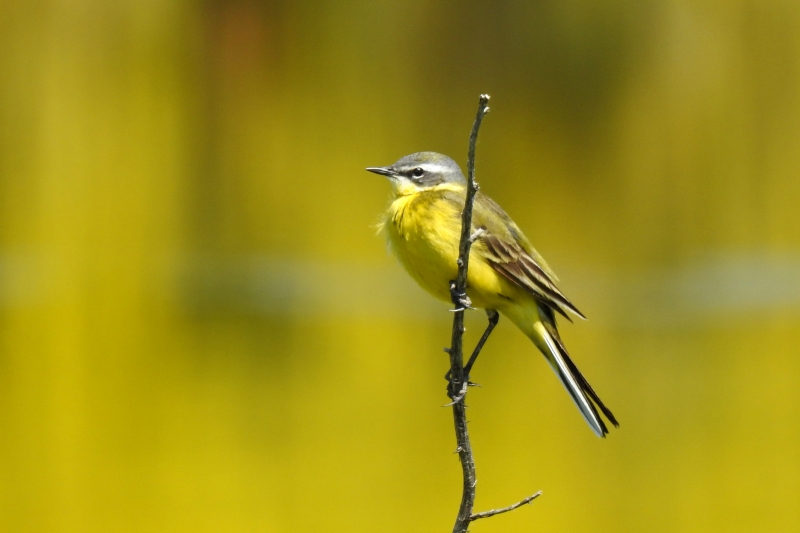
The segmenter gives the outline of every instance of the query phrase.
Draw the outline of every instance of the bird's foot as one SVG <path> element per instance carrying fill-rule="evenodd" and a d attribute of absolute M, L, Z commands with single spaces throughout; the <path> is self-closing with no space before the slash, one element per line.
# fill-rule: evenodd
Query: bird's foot
<path fill-rule="evenodd" d="M 458 292 L 455 281 L 450 281 L 450 286 L 451 300 L 457 308 L 450 311 L 452 312 L 461 312 L 467 309 L 474 310 L 471 300 L 465 292 Z"/>

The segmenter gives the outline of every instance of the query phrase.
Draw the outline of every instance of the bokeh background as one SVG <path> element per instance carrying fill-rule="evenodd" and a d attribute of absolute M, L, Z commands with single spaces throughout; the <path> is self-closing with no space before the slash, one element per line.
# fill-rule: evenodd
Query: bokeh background
<path fill-rule="evenodd" d="M 363 170 L 420 150 L 443 151 L 465 164 L 467 139 L 481 91 L 493 96 L 478 148 L 478 177 L 483 189 L 506 208 L 560 275 L 562 289 L 590 318 L 562 329 L 575 359 L 623 424 L 604 441 L 594 437 L 537 351 L 504 320 L 476 366 L 469 410 L 479 478 L 476 511 L 507 505 L 542 488 L 544 496 L 531 507 L 472 525 L 472 531 L 743 532 L 800 531 L 800 2 L 781 0 L 569 0 L 476 2 L 53 0 L 6 0 L 0 4 L 0 530 L 52 532 L 160 531 L 171 532 L 450 531 L 460 495 L 460 473 L 445 390 L 450 314 L 408 280 L 373 229 L 390 196 L 387 182 Z M 475 341 L 485 318 L 475 312 L 468 317 L 469 341 Z"/>

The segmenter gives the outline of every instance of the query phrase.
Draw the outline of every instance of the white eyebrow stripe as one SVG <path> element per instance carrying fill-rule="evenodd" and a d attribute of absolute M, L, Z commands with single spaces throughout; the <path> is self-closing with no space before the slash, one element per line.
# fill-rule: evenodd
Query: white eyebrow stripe
<path fill-rule="evenodd" d="M 424 170 L 430 172 L 444 172 L 450 169 L 448 167 L 443 165 L 435 164 L 423 164 L 419 166 Z"/>

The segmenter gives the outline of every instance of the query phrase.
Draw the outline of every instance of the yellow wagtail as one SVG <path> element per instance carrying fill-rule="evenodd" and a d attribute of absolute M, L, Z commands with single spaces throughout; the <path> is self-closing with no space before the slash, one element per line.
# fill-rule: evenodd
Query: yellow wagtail
<path fill-rule="evenodd" d="M 478 192 L 475 198 L 472 226 L 483 230 L 471 248 L 467 286 L 467 294 L 475 306 L 503 314 L 528 336 L 543 354 L 564 385 L 593 431 L 602 438 L 608 431 L 596 407 L 617 427 L 617 422 L 570 358 L 556 327 L 555 312 L 568 318 L 567 311 L 586 319 L 555 285 L 556 276 L 507 214 L 490 198 Z M 466 181 L 457 163 L 448 157 L 434 152 L 421 152 L 405 156 L 389 167 L 366 168 L 371 172 L 388 177 L 393 186 L 394 198 L 381 224 L 391 249 L 408 272 L 424 289 L 439 299 L 450 301 L 450 281 L 456 278 L 462 212 L 466 194 Z"/>

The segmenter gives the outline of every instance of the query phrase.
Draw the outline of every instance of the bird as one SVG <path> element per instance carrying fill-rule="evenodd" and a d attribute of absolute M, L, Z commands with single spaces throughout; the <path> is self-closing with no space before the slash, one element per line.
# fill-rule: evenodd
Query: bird
<path fill-rule="evenodd" d="M 570 313 L 582 319 L 587 317 L 556 287 L 557 277 L 514 222 L 497 203 L 479 191 L 475 195 L 472 223 L 477 235 L 470 252 L 466 292 L 473 305 L 490 313 L 500 313 L 518 327 L 536 346 L 559 378 L 593 432 L 601 438 L 609 431 L 598 410 L 617 428 L 619 423 L 575 365 L 558 332 L 556 314 L 571 321 Z M 429 293 L 440 300 L 451 301 L 450 283 L 457 278 L 457 262 L 462 220 L 461 214 L 465 205 L 467 182 L 458 164 L 451 158 L 435 152 L 418 152 L 403 157 L 390 166 L 365 168 L 370 172 L 387 177 L 393 186 L 391 202 L 379 225 L 392 252 L 414 280 Z"/>

